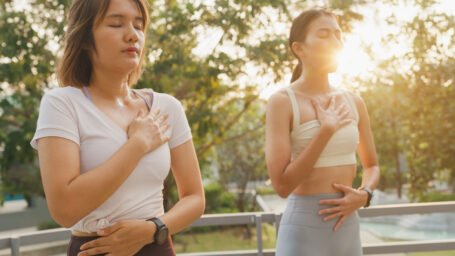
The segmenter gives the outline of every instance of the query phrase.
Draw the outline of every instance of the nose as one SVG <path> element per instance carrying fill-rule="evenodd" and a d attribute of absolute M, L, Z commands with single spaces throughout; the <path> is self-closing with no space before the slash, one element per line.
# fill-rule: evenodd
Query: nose
<path fill-rule="evenodd" d="M 125 37 L 125 41 L 130 42 L 137 42 L 139 39 L 138 32 L 135 28 L 133 24 L 126 26 Z"/>
<path fill-rule="evenodd" d="M 341 37 L 339 38 L 334 34 L 333 33 L 332 38 L 333 44 L 337 51 L 343 50 L 342 49 L 344 45 L 344 43 Z"/>

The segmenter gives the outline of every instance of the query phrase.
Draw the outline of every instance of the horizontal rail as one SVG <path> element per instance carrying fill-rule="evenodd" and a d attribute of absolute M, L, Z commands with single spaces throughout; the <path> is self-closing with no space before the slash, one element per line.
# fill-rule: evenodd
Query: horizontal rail
<path fill-rule="evenodd" d="M 413 252 L 438 251 L 455 250 L 455 239 L 447 239 L 443 240 L 438 240 L 416 241 L 394 242 L 390 242 L 379 244 L 370 244 L 363 246 L 362 245 L 364 254 L 385 254 L 396 253 Z"/>
<path fill-rule="evenodd" d="M 176 254 L 179 256 L 257 256 L 259 251 L 255 250 L 236 250 L 234 251 L 229 251 L 209 252 L 204 252 L 190 253 Z M 273 249 L 264 249 L 262 253 L 263 256 L 274 256 L 275 254 L 275 250 Z"/>
<path fill-rule="evenodd" d="M 419 214 L 437 213 L 450 212 L 455 212 L 455 201 L 449 201 L 447 202 L 442 202 L 420 203 L 392 204 L 393 205 L 380 205 L 372 206 L 368 208 L 363 208 L 359 209 L 359 217 L 373 217 L 391 215 L 396 215 Z"/>

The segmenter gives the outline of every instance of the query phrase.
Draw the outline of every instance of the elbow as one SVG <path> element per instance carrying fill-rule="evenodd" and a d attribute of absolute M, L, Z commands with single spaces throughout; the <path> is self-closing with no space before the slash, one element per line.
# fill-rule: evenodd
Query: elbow
<path fill-rule="evenodd" d="M 203 192 L 201 193 L 195 193 L 188 196 L 186 197 L 192 202 L 188 202 L 191 208 L 191 212 L 194 213 L 194 217 L 198 218 L 202 216 L 204 214 L 205 210 L 206 202 L 204 193 Z"/>
<path fill-rule="evenodd" d="M 203 215 L 205 211 L 206 203 L 205 196 L 203 192 L 200 196 L 200 205 L 199 209 L 200 209 L 199 213 L 199 217 Z"/>
<path fill-rule="evenodd" d="M 284 190 L 278 192 L 277 190 L 278 197 L 279 196 L 284 199 L 286 199 L 290 194 L 290 192 L 288 191 L 282 191 Z"/>
<path fill-rule="evenodd" d="M 70 228 L 76 224 L 78 220 L 71 214 L 72 212 L 69 206 L 67 205 L 63 205 L 59 207 L 50 207 L 49 205 L 49 211 L 51 216 L 55 222 L 61 226 L 66 228 Z"/>
<path fill-rule="evenodd" d="M 291 192 L 288 187 L 282 184 L 276 184 L 278 185 L 273 185 L 274 189 L 278 195 L 279 196 L 284 199 L 286 199 L 289 195 Z"/>

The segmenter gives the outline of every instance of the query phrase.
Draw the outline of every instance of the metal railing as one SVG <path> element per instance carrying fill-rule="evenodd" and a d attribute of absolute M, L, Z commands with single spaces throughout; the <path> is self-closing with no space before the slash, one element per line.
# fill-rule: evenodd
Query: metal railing
<path fill-rule="evenodd" d="M 281 214 L 265 212 L 250 212 L 248 213 L 218 214 L 210 214 L 204 215 L 190 226 L 193 227 L 239 225 L 250 224 L 256 226 L 257 246 L 257 250 L 242 250 L 230 251 L 208 252 L 184 253 L 178 255 L 185 256 L 250 256 L 254 255 L 263 256 L 275 255 L 274 249 L 263 249 L 262 230 L 262 223 L 273 223 L 278 234 L 278 232 Z M 372 254 L 404 253 L 413 252 L 434 251 L 455 250 L 455 239 L 446 239 L 444 240 L 412 241 L 398 242 L 393 242 L 363 245 L 363 251 L 365 255 Z M 421 214 L 430 213 L 455 212 L 455 201 L 450 202 L 420 203 L 385 205 L 374 206 L 364 209 L 359 209 L 359 213 L 360 217 L 373 217 L 389 215 Z M 51 230 L 41 231 L 28 234 L 4 238 L 0 238 L 0 250 L 10 248 L 12 256 L 20 256 L 20 246 L 34 245 L 42 243 L 51 242 L 70 239 L 71 234 L 70 230 L 63 228 Z"/>

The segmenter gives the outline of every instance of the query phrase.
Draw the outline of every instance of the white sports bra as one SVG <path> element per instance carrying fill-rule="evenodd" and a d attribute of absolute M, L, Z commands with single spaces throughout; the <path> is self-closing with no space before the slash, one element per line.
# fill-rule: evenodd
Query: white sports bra
<path fill-rule="evenodd" d="M 314 168 L 321 167 L 337 166 L 341 165 L 356 164 L 356 150 L 359 140 L 358 122 L 359 118 L 357 109 L 353 100 L 344 90 L 342 94 L 347 100 L 354 112 L 356 122 L 352 122 L 340 128 L 333 134 L 314 166 Z M 293 127 L 291 133 L 291 159 L 297 157 L 300 152 L 307 147 L 320 128 L 320 124 L 319 120 L 311 120 L 300 124 L 300 113 L 297 101 L 294 93 L 291 88 L 286 88 L 286 90 L 289 95 L 291 101 L 293 113 Z"/>

